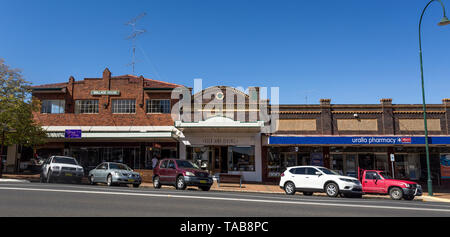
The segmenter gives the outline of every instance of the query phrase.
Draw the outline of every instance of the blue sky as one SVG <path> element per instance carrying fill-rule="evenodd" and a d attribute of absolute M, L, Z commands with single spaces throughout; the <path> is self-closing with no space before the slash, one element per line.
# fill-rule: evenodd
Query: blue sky
<path fill-rule="evenodd" d="M 281 0 L 160 0 L 111 0 L 107 1 L 63 0 L 0 0 L 0 20 L 2 27 L 0 34 L 0 56 L 12 67 L 22 69 L 25 78 L 35 84 L 65 82 L 72 74 L 77 81 L 87 77 L 100 77 L 106 66 L 115 75 L 131 74 L 131 42 L 125 39 L 131 31 L 126 22 L 143 12 L 148 14 L 137 24 L 148 31 L 138 38 L 136 74 L 155 79 L 181 84 L 192 87 L 194 78 L 202 78 L 204 87 L 219 85 L 238 87 L 259 86 L 280 88 L 280 104 L 318 104 L 320 98 L 331 98 L 334 104 L 377 104 L 381 98 L 393 98 L 393 103 L 412 104 L 421 103 L 420 73 L 418 47 L 418 23 L 421 11 L 428 1 L 424 0 L 328 0 L 319 1 Z M 450 26 L 442 27 L 436 26 L 443 14 L 440 6 L 436 1 L 428 9 L 423 21 L 423 50 L 427 103 L 440 104 L 442 99 L 450 97 Z M 447 7 L 450 13 L 450 0 L 443 0 Z"/>

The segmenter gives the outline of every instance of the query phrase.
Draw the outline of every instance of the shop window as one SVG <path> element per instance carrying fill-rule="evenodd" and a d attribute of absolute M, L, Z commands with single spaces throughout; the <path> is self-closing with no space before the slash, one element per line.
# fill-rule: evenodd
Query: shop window
<path fill-rule="evenodd" d="M 65 100 L 42 100 L 41 109 L 41 113 L 58 114 L 59 114 L 65 113 Z"/>
<path fill-rule="evenodd" d="M 270 177 L 280 177 L 281 173 L 285 170 L 281 168 L 281 153 L 277 151 L 274 150 L 270 150 L 268 153 L 268 162 L 267 166 L 268 172 L 267 176 Z"/>
<path fill-rule="evenodd" d="M 345 175 L 353 177 L 357 177 L 357 165 L 356 154 L 346 154 L 345 157 L 345 165 L 346 163 L 345 171 Z"/>
<path fill-rule="evenodd" d="M 75 103 L 75 113 L 78 114 L 94 114 L 99 112 L 98 100 L 76 100 Z"/>
<path fill-rule="evenodd" d="M 305 166 L 303 165 L 309 165 L 310 163 L 310 154 L 308 153 L 297 153 L 297 165 L 301 166 L 301 165 Z"/>
<path fill-rule="evenodd" d="M 386 173 L 389 169 L 387 168 L 389 167 L 388 160 L 388 155 L 386 154 L 376 154 L 375 157 L 375 169 L 377 170 L 386 171 Z"/>
<path fill-rule="evenodd" d="M 419 153 L 412 153 L 408 154 L 408 164 L 407 162 L 408 167 L 409 179 L 414 180 L 419 180 L 421 177 L 421 171 L 420 158 Z"/>
<path fill-rule="evenodd" d="M 228 148 L 229 160 L 228 158 L 229 164 L 229 171 L 255 171 L 255 165 L 254 146 L 248 147 L 244 147 L 230 146 Z"/>
<path fill-rule="evenodd" d="M 343 155 L 341 154 L 331 154 L 331 169 L 337 172 L 342 175 L 344 174 L 344 168 Z"/>
<path fill-rule="evenodd" d="M 408 165 L 407 159 L 407 155 L 405 154 L 395 154 L 394 173 L 394 177 L 400 179 L 407 179 L 408 177 L 407 163 Z"/>
<path fill-rule="evenodd" d="M 127 114 L 135 113 L 136 111 L 136 109 L 135 100 L 124 100 L 114 99 L 116 100 L 112 100 L 112 113 L 122 113 Z"/>

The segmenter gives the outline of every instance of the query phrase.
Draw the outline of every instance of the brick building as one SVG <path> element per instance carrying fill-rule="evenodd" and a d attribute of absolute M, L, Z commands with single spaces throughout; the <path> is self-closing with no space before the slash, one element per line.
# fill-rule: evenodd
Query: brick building
<path fill-rule="evenodd" d="M 381 99 L 380 104 L 371 104 L 365 105 L 353 104 L 343 105 L 331 104 L 331 99 L 321 99 L 320 104 L 312 105 L 280 105 L 279 116 L 276 126 L 276 132 L 263 135 L 262 163 L 267 165 L 263 170 L 263 180 L 267 182 L 276 182 L 280 173 L 287 166 L 310 164 L 316 164 L 325 166 L 351 176 L 357 174 L 358 167 L 364 169 L 383 169 L 396 178 L 401 178 L 422 181 L 426 180 L 426 167 L 423 110 L 421 104 L 392 104 L 392 99 Z M 450 99 L 444 99 L 442 104 L 427 104 L 427 111 L 431 164 L 433 182 L 439 184 L 445 180 L 449 175 L 439 163 L 443 160 L 450 160 L 450 128 L 449 119 Z M 394 162 L 390 161 L 393 153 Z"/>
<path fill-rule="evenodd" d="M 134 168 L 148 168 L 153 156 L 162 157 L 174 157 L 177 153 L 177 132 L 170 114 L 172 105 L 177 101 L 171 99 L 171 91 L 180 85 L 128 75 L 118 76 L 112 76 L 109 70 L 105 69 L 101 78 L 86 78 L 77 82 L 72 76 L 68 82 L 33 86 L 33 96 L 42 102 L 41 111 L 34 114 L 34 118 L 47 132 L 49 136 L 48 143 L 37 149 L 37 154 L 44 157 L 54 154 L 68 155 L 76 157 L 84 166 L 93 167 L 103 160 L 123 162 Z M 67 137 L 66 130 L 77 133 L 82 136 Z"/>

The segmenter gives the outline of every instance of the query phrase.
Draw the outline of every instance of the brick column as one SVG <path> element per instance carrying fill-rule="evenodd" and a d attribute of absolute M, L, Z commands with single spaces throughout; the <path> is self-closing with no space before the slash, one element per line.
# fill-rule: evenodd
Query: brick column
<path fill-rule="evenodd" d="M 445 124 L 446 126 L 444 131 L 445 131 L 448 136 L 450 132 L 450 98 L 446 98 L 442 100 L 442 101 L 444 105 L 445 115 Z"/>
<path fill-rule="evenodd" d="M 333 135 L 333 131 L 331 107 L 331 99 L 320 99 L 321 111 L 321 119 L 322 135 Z"/>
<path fill-rule="evenodd" d="M 382 108 L 382 134 L 389 135 L 394 135 L 395 131 L 394 126 L 394 121 L 392 105 L 392 99 L 388 98 L 385 98 L 380 100 Z"/>

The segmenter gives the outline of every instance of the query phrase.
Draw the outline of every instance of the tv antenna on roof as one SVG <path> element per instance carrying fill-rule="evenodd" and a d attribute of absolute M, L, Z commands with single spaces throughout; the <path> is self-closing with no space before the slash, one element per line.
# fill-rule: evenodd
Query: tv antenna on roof
<path fill-rule="evenodd" d="M 132 66 L 132 73 L 134 76 L 135 72 L 136 56 L 135 57 L 136 41 L 137 36 L 146 32 L 146 30 L 145 29 L 139 30 L 136 27 L 136 22 L 147 14 L 144 12 L 139 15 L 126 23 L 124 24 L 127 25 L 128 25 L 132 27 L 132 31 L 131 35 L 127 37 L 127 39 L 132 41 L 132 62 L 129 64 L 127 64 Z"/>

